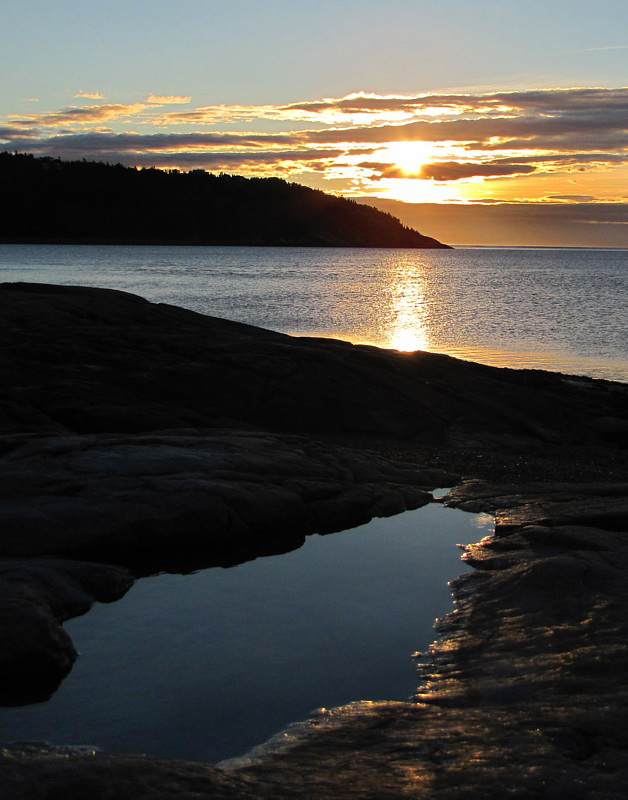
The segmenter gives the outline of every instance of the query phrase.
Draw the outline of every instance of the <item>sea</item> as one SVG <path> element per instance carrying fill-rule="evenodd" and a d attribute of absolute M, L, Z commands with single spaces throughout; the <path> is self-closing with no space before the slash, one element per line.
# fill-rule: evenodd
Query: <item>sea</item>
<path fill-rule="evenodd" d="M 0 245 L 0 281 L 24 281 L 107 287 L 135 293 L 153 301 L 175 304 L 202 313 L 239 321 L 295 335 L 332 337 L 405 351 L 428 350 L 502 367 L 541 369 L 628 382 L 628 250 L 559 248 L 459 248 L 450 250 L 157 246 L 28 245 Z"/>

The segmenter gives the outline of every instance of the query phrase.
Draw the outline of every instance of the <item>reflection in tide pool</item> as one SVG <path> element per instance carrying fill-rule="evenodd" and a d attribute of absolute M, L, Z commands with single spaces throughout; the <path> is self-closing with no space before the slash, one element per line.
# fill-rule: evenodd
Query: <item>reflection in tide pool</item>
<path fill-rule="evenodd" d="M 425 649 L 434 637 L 433 620 L 452 609 L 447 582 L 464 570 L 456 544 L 474 542 L 481 538 L 476 515 L 432 505 L 337 534 L 309 537 L 301 549 L 279 556 L 262 558 L 228 569 L 207 569 L 191 575 L 163 575 L 140 580 L 120 602 L 96 606 L 88 614 L 65 625 L 81 654 L 67 680 L 50 701 L 20 709 L 0 709 L 0 740 L 46 740 L 55 744 L 91 744 L 113 752 L 135 752 L 216 761 L 242 754 L 293 722 L 307 717 L 314 708 L 342 705 L 355 700 L 403 700 L 411 696 L 419 683 L 411 653 Z M 493 520 L 483 520 L 484 533 Z"/>

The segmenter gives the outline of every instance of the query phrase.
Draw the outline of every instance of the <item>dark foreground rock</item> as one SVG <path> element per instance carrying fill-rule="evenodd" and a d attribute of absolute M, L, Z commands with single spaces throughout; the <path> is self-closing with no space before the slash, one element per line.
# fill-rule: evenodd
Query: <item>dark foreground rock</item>
<path fill-rule="evenodd" d="M 12 751 L 0 751 L 2 770 L 0 796 L 5 800 L 40 800 L 44 798 L 70 800 L 113 800 L 135 797 L 156 800 L 194 800 L 208 797 L 217 800 L 230 800 L 237 798 L 252 800 L 258 796 L 255 783 L 204 764 L 180 763 L 151 758 L 142 758 L 122 756 L 97 756 L 92 752 L 61 748 L 48 750 L 25 746 Z M 32 773 L 23 768 L 29 762 L 32 766 Z"/>
<path fill-rule="evenodd" d="M 326 340 L 296 339 L 144 301 L 115 291 L 6 284 L 0 288 L 0 363 L 9 380 L 0 387 L 3 432 L 0 438 L 0 571 L 1 681 L 6 703 L 45 695 L 69 668 L 75 653 L 59 622 L 87 610 L 94 599 L 112 600 L 124 593 L 136 576 L 163 569 L 182 570 L 227 563 L 296 547 L 310 531 L 331 531 L 422 504 L 430 487 L 457 484 L 447 503 L 496 515 L 496 535 L 466 549 L 465 558 L 476 570 L 455 582 L 456 610 L 440 623 L 441 638 L 422 663 L 425 682 L 414 703 L 361 703 L 321 715 L 281 736 L 271 747 L 223 770 L 196 764 L 32 746 L 7 747 L 1 753 L 0 797 L 9 799 L 238 797 L 283 798 L 502 798 L 624 798 L 628 792 L 628 613 L 628 464 L 625 434 L 628 417 L 626 386 L 544 373 L 492 369 L 429 354 L 407 355 Z"/>
<path fill-rule="evenodd" d="M 387 516 L 431 501 L 427 489 L 456 478 L 440 470 L 403 464 L 295 436 L 256 432 L 184 430 L 178 432 L 129 435 L 75 435 L 13 439 L 13 446 L 0 463 L 0 489 L 4 496 L 0 507 L 1 555 L 11 557 L 57 555 L 106 560 L 158 572 L 185 563 L 186 556 L 194 567 L 235 563 L 272 549 L 274 544 L 286 541 L 301 545 L 306 534 L 336 531 L 366 522 L 374 516 Z"/>

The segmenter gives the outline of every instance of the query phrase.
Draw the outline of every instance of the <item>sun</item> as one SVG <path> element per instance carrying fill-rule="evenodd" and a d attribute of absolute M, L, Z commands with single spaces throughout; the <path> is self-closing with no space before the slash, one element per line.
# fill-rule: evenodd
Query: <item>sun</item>
<path fill-rule="evenodd" d="M 363 163 L 365 156 L 361 153 L 345 155 L 336 162 L 333 171 L 329 171 L 326 177 L 351 181 L 353 185 L 350 195 L 361 195 L 366 194 L 371 197 L 397 200 L 408 203 L 444 203 L 459 202 L 464 199 L 460 194 L 458 182 L 446 181 L 438 181 L 421 177 L 421 169 L 427 163 L 453 157 L 452 147 L 448 145 L 446 151 L 438 143 L 414 141 L 386 142 L 370 154 L 369 162 Z"/>
<path fill-rule="evenodd" d="M 384 170 L 381 176 L 371 183 L 372 195 L 412 203 L 440 203 L 455 202 L 459 200 L 459 194 L 451 184 L 420 178 L 421 167 L 433 160 L 437 160 L 442 157 L 442 152 L 431 142 L 404 141 L 388 143 L 374 154 L 380 164 L 390 164 L 393 171 Z"/>
<path fill-rule="evenodd" d="M 389 144 L 384 148 L 377 152 L 377 159 L 384 163 L 390 163 L 396 166 L 408 176 L 417 176 L 422 166 L 432 160 L 434 153 L 434 145 L 427 142 L 421 142 L 407 141 L 405 142 L 394 142 Z"/>

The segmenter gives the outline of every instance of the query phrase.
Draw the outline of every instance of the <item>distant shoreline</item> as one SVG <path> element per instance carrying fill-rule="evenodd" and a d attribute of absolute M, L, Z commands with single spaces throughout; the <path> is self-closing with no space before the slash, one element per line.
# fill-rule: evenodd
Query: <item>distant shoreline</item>
<path fill-rule="evenodd" d="M 461 244 L 457 243 L 450 246 L 454 249 L 483 249 L 498 250 L 502 249 L 523 250 L 570 250 L 603 251 L 607 250 L 628 252 L 628 247 L 619 246 L 615 247 L 611 246 L 581 246 L 559 245 L 479 245 Z"/>
<path fill-rule="evenodd" d="M 252 243 L 206 242 L 171 240 L 99 239 L 36 239 L 0 239 L 0 245 L 43 245 L 47 246 L 62 245 L 111 246 L 158 246 L 210 247 L 275 248 L 339 249 L 343 250 L 350 249 L 374 250 L 381 249 L 387 250 L 398 249 L 410 250 L 437 249 L 457 249 L 453 246 L 444 246 L 440 248 L 409 246 L 364 245 L 316 244 L 279 242 L 272 244 L 250 242 Z"/>
<path fill-rule="evenodd" d="M 273 248 L 341 249 L 385 250 L 398 249 L 418 250 L 423 249 L 441 249 L 434 248 L 380 246 L 352 245 L 336 245 L 284 243 L 269 244 L 263 243 L 239 243 L 235 244 L 227 243 L 170 240 L 166 239 L 148 240 L 126 239 L 80 239 L 22 238 L 0 238 L 0 245 L 43 245 L 47 246 L 64 245 L 129 246 L 173 246 L 196 247 L 236 247 L 240 248 L 251 247 L 272 249 Z M 512 250 L 533 251 L 537 250 L 550 251 L 562 250 L 585 251 L 599 251 L 628 252 L 628 247 L 600 246 L 538 245 L 486 245 L 454 243 L 442 249 L 460 250 Z"/>

